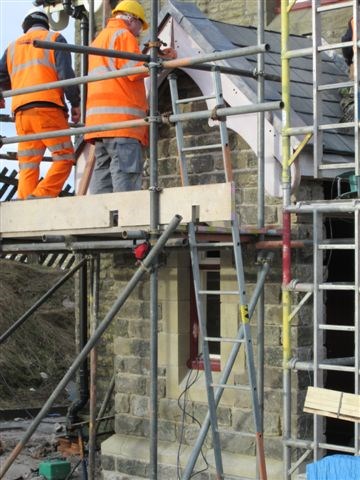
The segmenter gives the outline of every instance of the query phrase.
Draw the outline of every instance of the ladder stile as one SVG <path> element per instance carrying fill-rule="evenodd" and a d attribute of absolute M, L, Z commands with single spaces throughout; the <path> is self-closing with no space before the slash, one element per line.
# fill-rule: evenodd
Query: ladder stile
<path fill-rule="evenodd" d="M 221 451 L 220 438 L 218 429 L 215 398 L 213 389 L 211 388 L 212 380 L 212 376 L 209 346 L 208 342 L 204 340 L 207 335 L 206 319 L 204 309 L 204 303 L 201 299 L 199 292 L 201 282 L 200 275 L 199 259 L 196 244 L 195 228 L 192 222 L 188 226 L 190 253 L 194 284 L 194 289 L 197 308 L 200 332 L 203 339 L 202 344 L 202 348 L 207 395 L 209 412 L 211 421 L 212 437 L 214 444 L 214 451 L 216 470 L 219 479 L 223 478 L 223 469 Z"/>
<path fill-rule="evenodd" d="M 246 300 L 244 270 L 241 248 L 240 233 L 236 212 L 234 210 L 231 225 L 231 241 L 200 242 L 196 237 L 197 229 L 195 223 L 195 214 L 193 221 L 188 224 L 188 236 L 195 297 L 199 324 L 203 364 L 208 406 L 208 419 L 212 433 L 217 479 L 228 478 L 224 475 L 221 451 L 221 442 L 217 416 L 217 408 L 223 389 L 230 389 L 238 391 L 250 391 L 254 421 L 258 463 L 260 480 L 267 480 L 259 400 L 258 396 L 254 356 L 249 319 L 248 306 Z M 177 144 L 181 173 L 181 180 L 183 185 L 189 185 L 189 179 L 186 154 L 206 149 L 221 148 L 226 182 L 233 180 L 226 118 L 217 117 L 217 107 L 222 107 L 224 103 L 222 92 L 220 72 L 215 66 L 211 73 L 214 90 L 214 95 L 184 99 L 179 99 L 176 78 L 173 74 L 169 76 L 170 90 L 174 114 L 179 112 L 179 105 L 193 101 L 209 99 L 215 99 L 216 104 L 212 116 L 219 130 L 221 143 L 209 145 L 197 145 L 190 147 L 184 147 L 184 136 L 181 121 L 176 121 L 175 126 L 177 138 Z M 235 260 L 235 271 L 237 283 L 237 290 L 210 290 L 203 287 L 201 277 L 199 251 L 217 250 L 232 248 Z M 240 326 L 236 338 L 207 336 L 207 322 L 205 312 L 205 300 L 212 295 L 222 296 L 235 295 L 239 298 L 239 311 Z M 220 382 L 213 382 L 209 344 L 212 342 L 232 343 L 233 347 L 229 359 L 224 368 L 224 373 L 221 377 Z M 227 383 L 239 351 L 242 344 L 245 351 L 249 385 L 232 385 Z M 187 480 L 191 478 L 197 456 L 192 454 L 183 472 L 182 479 Z M 205 439 L 204 435 L 197 444 L 200 449 Z"/>

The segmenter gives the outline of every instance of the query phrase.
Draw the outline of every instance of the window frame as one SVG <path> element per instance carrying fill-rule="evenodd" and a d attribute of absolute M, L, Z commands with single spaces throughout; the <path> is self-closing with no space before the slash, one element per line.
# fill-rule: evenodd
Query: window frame
<path fill-rule="evenodd" d="M 194 287 L 194 282 L 192 272 L 190 268 L 190 327 L 189 331 L 190 337 L 190 356 L 187 364 L 188 368 L 202 370 L 204 370 L 204 364 L 203 360 L 198 358 L 199 352 L 199 337 L 200 333 L 195 294 Z M 214 258 L 207 258 L 201 261 L 200 268 L 201 273 L 206 273 L 208 271 L 220 271 L 220 255 L 214 263 Z M 221 371 L 221 353 L 217 355 L 211 354 L 210 357 L 211 370 L 215 372 Z M 219 312 L 220 318 L 219 326 L 221 331 L 221 311 Z M 220 294 L 219 296 L 219 303 L 220 301 Z M 221 335 L 219 331 L 219 338 Z M 220 349 L 221 351 L 221 344 Z"/>

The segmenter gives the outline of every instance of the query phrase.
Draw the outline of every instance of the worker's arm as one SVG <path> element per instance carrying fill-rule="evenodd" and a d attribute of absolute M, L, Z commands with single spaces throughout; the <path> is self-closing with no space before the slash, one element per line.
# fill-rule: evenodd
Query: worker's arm
<path fill-rule="evenodd" d="M 7 66 L 7 49 L 0 60 L 0 88 L 3 90 L 11 89 L 11 82 Z"/>
<path fill-rule="evenodd" d="M 115 47 L 116 50 L 121 51 L 137 54 L 141 54 L 139 46 L 138 41 L 134 35 L 130 31 L 125 30 L 118 38 Z M 115 58 L 115 65 L 117 70 L 123 69 L 144 66 L 144 62 L 119 58 Z M 148 72 L 127 76 L 126 78 L 131 81 L 137 81 L 144 78 L 148 77 Z"/>
<path fill-rule="evenodd" d="M 74 78 L 75 74 L 73 68 L 72 69 L 71 55 L 68 51 L 55 51 L 55 62 L 58 76 L 59 80 L 64 80 Z M 77 84 L 70 86 L 64 87 L 64 92 L 67 99 L 70 103 L 72 108 L 78 108 L 80 104 L 80 90 Z M 63 43 L 67 43 L 64 37 L 61 34 L 56 38 L 56 42 Z"/>
<path fill-rule="evenodd" d="M 0 60 L 0 91 L 3 90 L 11 89 L 11 82 L 7 66 L 7 49 Z M 5 108 L 5 102 L 4 98 L 0 95 L 0 108 Z"/>
<path fill-rule="evenodd" d="M 354 19 L 352 16 L 351 21 L 352 37 L 352 41 L 355 41 L 356 40 L 355 35 L 355 26 Z M 354 52 L 355 54 L 355 47 L 353 47 Z"/>

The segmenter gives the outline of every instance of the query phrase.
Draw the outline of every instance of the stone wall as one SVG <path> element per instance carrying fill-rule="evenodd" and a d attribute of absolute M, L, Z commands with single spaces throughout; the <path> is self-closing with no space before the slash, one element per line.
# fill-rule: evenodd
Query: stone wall
<path fill-rule="evenodd" d="M 203 372 L 190 371 L 188 367 L 190 327 L 189 318 L 190 263 L 188 252 L 184 251 L 168 251 L 162 259 L 159 274 L 159 465 L 159 478 L 176 478 L 177 448 L 182 444 L 181 465 L 195 441 L 199 429 L 198 422 L 203 421 L 207 408 Z M 113 334 L 116 378 L 115 414 L 115 429 L 116 435 L 102 444 L 104 480 L 121 480 L 130 475 L 148 478 L 149 396 L 149 297 L 148 284 L 145 280 L 125 305 L 107 339 L 110 343 Z M 265 289 L 265 398 L 264 413 L 265 447 L 272 479 L 279 477 L 281 470 L 282 446 L 282 355 L 281 332 L 282 313 L 281 298 L 281 254 L 277 251 Z M 251 459 L 255 451 L 254 438 L 239 437 L 239 431 L 254 432 L 250 393 L 226 391 L 219 408 L 219 421 L 222 431 L 222 444 L 227 466 L 237 465 L 240 458 L 244 463 L 243 475 L 253 475 L 253 463 Z M 231 149 L 238 209 L 242 223 L 254 226 L 257 222 L 257 169 L 256 156 L 242 139 L 230 132 Z M 160 127 L 160 137 L 158 145 L 160 182 L 161 187 L 180 186 L 174 126 L 164 125 Z M 189 175 L 191 184 L 219 182 L 224 180 L 221 154 L 206 153 L 189 157 Z M 116 255 L 114 266 L 102 274 L 106 292 L 103 301 L 109 302 L 129 277 L 133 260 L 129 254 Z M 237 300 L 225 297 L 221 299 L 222 336 L 235 336 L 238 326 Z M 215 143 L 217 128 L 210 128 L 205 121 L 194 121 L 184 125 L 185 141 L 189 144 L 200 138 L 203 143 Z M 304 314 L 293 326 L 294 354 L 301 357 L 311 344 L 310 326 Z M 243 246 L 245 273 L 249 299 L 254 289 L 257 273 L 256 250 L 252 244 Z M 308 431 L 307 423 L 300 411 L 303 400 L 304 379 L 294 380 L 294 403 L 299 405 L 293 416 L 293 431 Z M 224 253 L 221 257 L 221 275 L 222 289 L 236 289 L 232 256 Z M 281 226 L 281 204 L 279 200 L 266 196 L 266 223 Z M 200 96 L 200 91 L 183 72 L 178 79 L 180 98 Z M 229 382 L 234 385 L 246 385 L 247 381 L 244 356 L 240 354 Z M 170 111 L 170 102 L 167 84 L 161 87 L 160 112 Z M 196 383 L 189 389 L 185 417 L 180 406 L 187 383 L 196 375 Z M 310 268 L 311 258 L 304 253 L 295 253 L 298 268 Z M 294 222 L 294 236 L 307 237 L 307 224 Z M 305 184 L 299 192 L 299 199 L 313 194 L 315 185 Z M 191 103 L 183 106 L 184 110 L 205 110 L 205 104 Z M 224 346 L 221 352 L 222 366 L 227 357 L 230 346 Z M 256 326 L 252 325 L 252 332 L 256 357 Z M 210 459 L 212 454 L 210 437 L 206 443 Z M 148 187 L 148 177 L 144 177 L 143 189 Z M 208 471 L 202 478 L 212 478 Z M 215 382 L 219 376 L 214 373 Z M 131 457 L 136 452 L 136 460 Z"/>

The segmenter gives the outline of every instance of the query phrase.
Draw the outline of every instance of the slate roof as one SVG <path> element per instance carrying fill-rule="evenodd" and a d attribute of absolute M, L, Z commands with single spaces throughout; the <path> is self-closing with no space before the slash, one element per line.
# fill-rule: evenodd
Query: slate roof
<path fill-rule="evenodd" d="M 257 28 L 247 27 L 209 20 L 193 3 L 181 2 L 174 0 L 169 0 L 167 5 L 161 10 L 160 20 L 165 20 L 168 15 L 172 16 L 191 37 L 195 39 L 204 52 L 207 53 L 257 44 Z M 292 59 L 290 62 L 292 126 L 309 125 L 313 124 L 312 113 L 313 109 L 312 100 L 312 60 L 311 56 Z M 353 134 L 340 130 L 324 132 L 324 153 L 354 157 L 354 141 Z M 265 73 L 281 76 L 281 59 L 280 55 L 281 37 L 280 33 L 271 31 L 265 31 L 265 43 L 270 44 L 270 51 L 265 54 Z M 340 56 L 336 54 L 336 61 L 323 51 L 322 56 L 323 84 L 342 82 L 348 80 L 346 65 Z M 340 96 L 338 90 L 330 90 L 321 94 L 323 99 L 323 117 L 322 124 L 337 123 L 343 114 L 340 107 Z M 252 71 L 256 68 L 256 54 L 222 61 L 221 64 Z M 281 85 L 279 81 L 265 80 L 265 101 L 272 101 L 281 99 Z M 256 102 L 257 82 L 253 78 L 237 77 L 241 88 L 252 101 Z M 289 48 L 294 50 L 311 47 L 311 39 L 301 36 L 291 35 L 289 41 Z M 275 112 L 272 114 L 280 120 L 281 112 Z"/>

